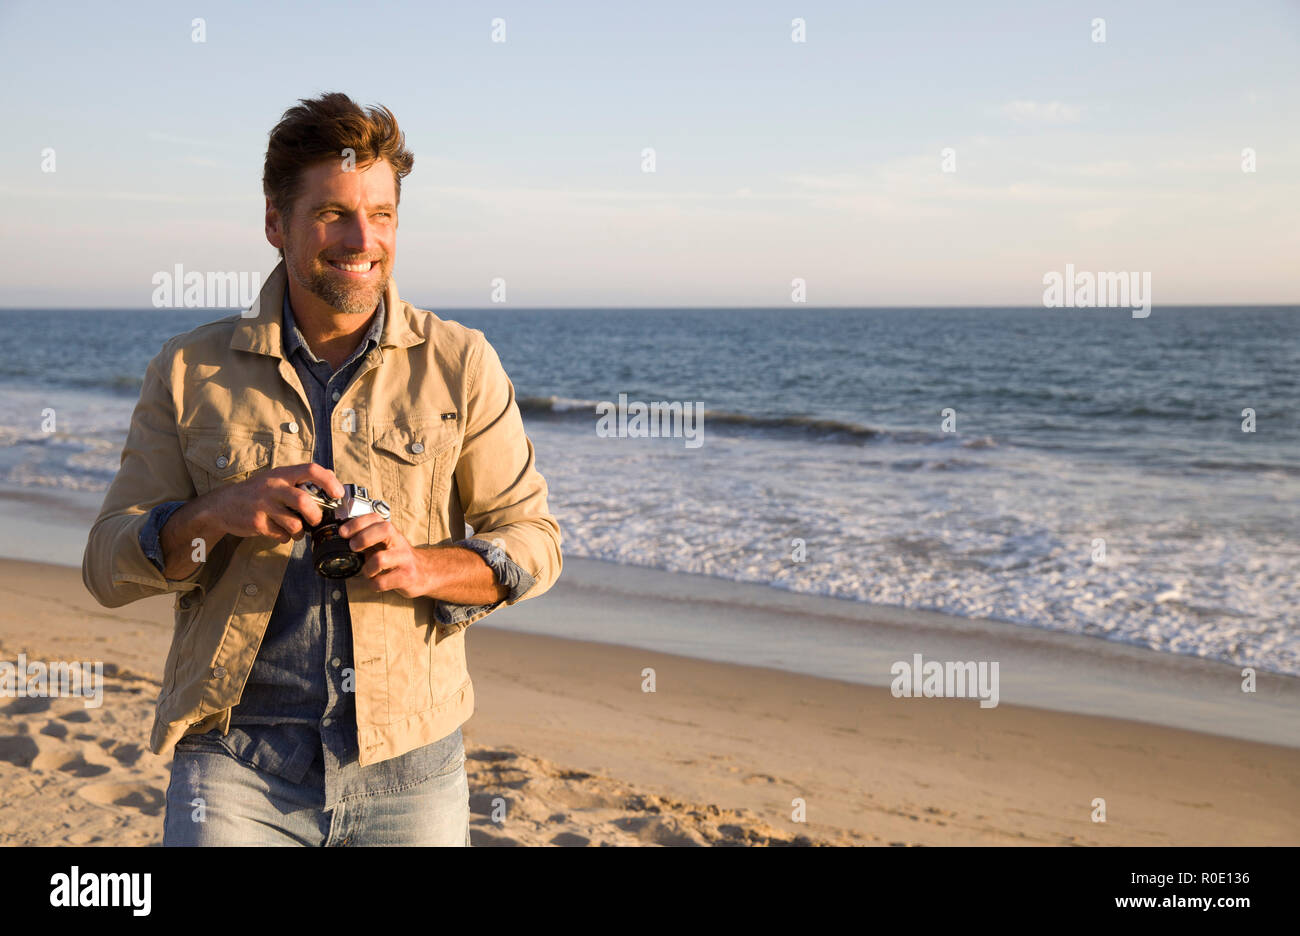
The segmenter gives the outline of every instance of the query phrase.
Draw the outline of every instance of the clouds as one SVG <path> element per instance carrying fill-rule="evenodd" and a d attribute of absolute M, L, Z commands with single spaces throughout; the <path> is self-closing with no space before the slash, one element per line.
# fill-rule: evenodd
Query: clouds
<path fill-rule="evenodd" d="M 1042 125 L 1060 125 L 1079 123 L 1084 110 L 1080 107 L 1071 105 L 1055 100 L 1044 102 L 1032 100 L 1013 100 L 996 108 L 992 111 L 1019 124 Z"/>
<path fill-rule="evenodd" d="M 493 43 L 480 14 L 412 6 L 382 68 L 347 79 L 354 98 L 393 107 L 416 154 L 416 171 L 403 185 L 399 283 L 429 305 L 484 304 L 492 277 L 509 278 L 512 301 L 758 304 L 783 300 L 795 275 L 823 302 L 1033 302 L 1041 270 L 1058 268 L 1066 256 L 1097 269 L 1158 269 L 1172 296 L 1214 300 L 1293 296 L 1300 166 L 1292 21 L 1271 16 L 1221 18 L 1210 0 L 1185 0 L 1206 14 L 1171 16 L 1160 6 L 1127 10 L 1102 43 L 1092 41 L 1089 16 L 1058 4 L 941 2 L 943 26 L 931 9 L 848 4 L 810 15 L 807 46 L 790 44 L 787 17 L 738 5 L 724 17 L 642 15 L 613 17 L 571 13 L 515 18 L 508 43 Z M 190 265 L 258 269 L 267 255 L 261 175 L 268 131 L 291 102 L 340 81 L 332 49 L 348 5 L 321 0 L 315 17 L 282 16 L 281 29 L 266 30 L 259 7 L 228 3 L 203 45 L 190 42 L 189 20 L 90 11 L 72 20 L 37 5 L 21 26 L 0 34 L 0 71 L 43 77 L 0 102 L 10 134 L 0 140 L 0 193 L 8 207 L 0 247 L 45 257 L 0 273 L 0 289 L 70 289 L 65 259 L 76 252 L 79 276 L 122 304 L 141 293 L 141 272 Z M 46 147 L 57 149 L 58 173 L 41 169 Z M 642 172 L 645 147 L 656 148 L 658 171 Z M 1257 152 L 1258 172 L 1241 171 L 1246 147 Z M 51 69 L 72 48 L 76 67 Z"/>

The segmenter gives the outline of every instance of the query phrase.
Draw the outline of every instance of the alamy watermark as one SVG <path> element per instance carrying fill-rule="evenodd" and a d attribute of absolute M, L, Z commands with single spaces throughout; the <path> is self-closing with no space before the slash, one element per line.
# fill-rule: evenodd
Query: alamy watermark
<path fill-rule="evenodd" d="M 52 662 L 28 661 L 25 653 L 20 652 L 16 663 L 0 660 L 0 697 L 30 698 L 83 697 L 85 708 L 99 708 L 103 701 L 103 662 L 85 663 L 58 661 Z"/>
<path fill-rule="evenodd" d="M 175 264 L 173 271 L 160 271 L 152 275 L 151 282 L 155 287 L 152 296 L 152 303 L 155 308 L 235 308 L 248 309 L 259 296 L 263 275 L 256 272 L 184 271 L 182 264 Z"/>
<path fill-rule="evenodd" d="M 1074 264 L 1066 264 L 1064 275 L 1053 270 L 1043 275 L 1042 282 L 1046 287 L 1042 296 L 1045 308 L 1124 307 L 1132 308 L 1132 318 L 1147 318 L 1151 309 L 1151 272 L 1075 272 Z"/>
<path fill-rule="evenodd" d="M 896 698 L 979 698 L 981 708 L 995 708 L 999 701 L 999 663 L 986 661 L 942 662 L 931 660 L 923 663 L 921 653 L 916 653 L 911 661 L 898 661 L 892 664 L 890 671 L 895 677 L 891 684 L 891 694 Z"/>
<path fill-rule="evenodd" d="M 51 907 L 70 908 L 129 908 L 134 916 L 148 916 L 151 911 L 152 876 L 150 872 L 97 873 L 81 871 L 79 866 L 73 865 L 67 873 L 56 873 L 50 877 L 51 890 L 49 900 Z"/>
<path fill-rule="evenodd" d="M 600 416 L 596 424 L 596 434 L 600 437 L 636 438 L 657 437 L 684 438 L 687 449 L 702 446 L 704 409 L 703 402 L 652 402 L 628 401 L 626 393 L 619 393 L 617 402 L 603 401 L 596 403 L 595 412 Z"/>

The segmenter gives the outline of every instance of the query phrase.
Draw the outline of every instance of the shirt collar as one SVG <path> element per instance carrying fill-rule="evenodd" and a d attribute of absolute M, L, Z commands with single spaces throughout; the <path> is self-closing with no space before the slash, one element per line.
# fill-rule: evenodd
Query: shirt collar
<path fill-rule="evenodd" d="M 311 351 L 296 324 L 289 301 L 288 288 L 285 289 L 283 304 L 283 318 L 284 354 L 286 359 L 292 360 L 294 354 L 301 350 L 306 361 L 315 361 L 319 360 Z M 350 358 L 354 358 L 369 348 L 370 341 L 378 347 L 385 321 L 385 298 L 381 295 L 377 311 L 367 332 L 363 338 L 359 348 Z"/>

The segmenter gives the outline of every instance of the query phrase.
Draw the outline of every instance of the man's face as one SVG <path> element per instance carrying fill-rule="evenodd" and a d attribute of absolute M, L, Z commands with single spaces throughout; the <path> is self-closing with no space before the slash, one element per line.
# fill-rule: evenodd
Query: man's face
<path fill-rule="evenodd" d="M 397 223 L 396 188 L 392 165 L 385 160 L 344 172 L 342 160 L 331 159 L 306 167 L 301 176 L 299 193 L 288 218 L 281 217 L 268 203 L 266 225 L 269 243 L 284 250 L 286 270 L 293 280 L 341 315 L 368 315 L 376 309 L 393 269 Z"/>

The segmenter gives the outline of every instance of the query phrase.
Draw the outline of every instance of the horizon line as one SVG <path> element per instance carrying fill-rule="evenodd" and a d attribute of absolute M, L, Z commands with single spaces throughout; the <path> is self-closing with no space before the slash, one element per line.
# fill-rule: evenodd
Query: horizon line
<path fill-rule="evenodd" d="M 888 304 L 866 305 L 642 305 L 635 306 L 575 305 L 517 306 L 505 303 L 482 306 L 424 306 L 405 300 L 416 308 L 426 311 L 556 311 L 672 311 L 729 310 L 766 311 L 799 309 L 808 310 L 896 310 L 995 309 L 1008 310 L 1031 309 L 1055 312 L 1066 311 L 1129 311 L 1133 306 L 1057 306 L 989 304 Z M 25 311 L 94 311 L 117 312 L 160 311 L 211 312 L 233 314 L 247 308 L 243 306 L 221 307 L 199 307 L 167 306 L 163 307 L 86 305 L 82 306 L 51 305 L 47 306 L 0 306 L 0 312 Z M 1300 299 L 1290 301 L 1246 302 L 1206 302 L 1152 303 L 1150 309 L 1207 308 L 1300 308 Z"/>

